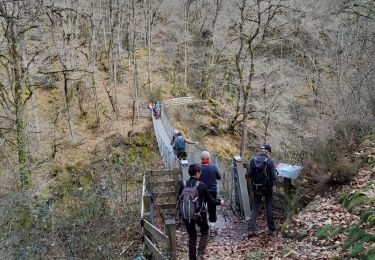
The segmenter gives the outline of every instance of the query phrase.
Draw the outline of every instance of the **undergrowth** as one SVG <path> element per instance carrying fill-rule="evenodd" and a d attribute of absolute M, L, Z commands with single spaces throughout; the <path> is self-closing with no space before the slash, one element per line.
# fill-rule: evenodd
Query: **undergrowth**
<path fill-rule="evenodd" d="M 148 135 L 138 135 L 131 143 L 126 140 L 117 143 L 111 142 L 107 153 L 102 157 L 86 165 L 55 165 L 50 176 L 54 183 L 47 188 L 26 193 L 21 193 L 9 199 L 9 201 L 2 209 L 4 213 L 0 227 L 2 238 L 0 242 L 0 256 L 4 259 L 26 259 L 63 257 L 64 258 L 95 258 L 110 259 L 124 257 L 130 257 L 138 247 L 138 243 L 134 243 L 139 237 L 138 221 L 139 213 L 139 195 L 141 188 L 142 174 L 146 172 L 147 167 L 153 156 L 153 144 Z M 127 255 L 121 255 L 125 247 Z"/>

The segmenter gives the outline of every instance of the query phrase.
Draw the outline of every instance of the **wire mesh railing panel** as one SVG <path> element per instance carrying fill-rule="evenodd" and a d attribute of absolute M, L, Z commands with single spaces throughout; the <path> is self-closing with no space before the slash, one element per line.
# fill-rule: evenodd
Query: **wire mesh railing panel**
<path fill-rule="evenodd" d="M 157 120 L 162 120 L 160 119 L 155 119 L 151 114 L 153 123 L 155 136 L 158 144 L 160 154 L 162 158 L 164 165 L 166 169 L 171 169 L 178 168 L 180 164 L 178 159 L 175 155 L 170 143 L 168 136 L 168 133 L 165 133 L 166 130 L 163 123 L 157 122 Z"/>
<path fill-rule="evenodd" d="M 170 123 L 165 111 L 165 109 L 162 109 L 161 112 L 161 119 L 164 126 L 164 128 L 169 138 L 170 141 L 172 137 L 174 132 L 174 128 L 173 127 Z"/>
<path fill-rule="evenodd" d="M 233 175 L 233 162 L 232 158 L 220 158 L 218 154 L 214 152 L 210 152 L 211 158 L 211 163 L 217 166 L 221 175 L 222 175 L 222 180 L 218 182 L 218 193 L 223 196 L 227 200 L 227 204 L 231 206 L 235 201 L 235 194 L 234 196 L 236 190 L 234 186 L 235 182 Z M 203 151 L 207 150 L 206 148 L 199 146 L 195 144 L 190 144 L 186 143 L 187 161 L 188 159 L 189 164 L 200 163 L 200 156 Z M 161 116 L 162 122 L 170 140 L 172 137 L 174 132 L 174 128 L 169 120 L 168 115 L 168 109 L 163 109 Z"/>

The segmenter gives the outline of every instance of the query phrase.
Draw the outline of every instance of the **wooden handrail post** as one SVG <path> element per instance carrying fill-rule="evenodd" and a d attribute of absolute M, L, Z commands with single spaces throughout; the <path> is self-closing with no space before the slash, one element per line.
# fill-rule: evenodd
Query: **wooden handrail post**
<path fill-rule="evenodd" d="M 151 202 L 151 196 L 147 191 L 146 194 L 142 197 L 143 201 L 144 209 L 143 218 L 146 219 L 152 223 L 153 223 L 153 215 L 151 211 L 150 210 L 152 205 Z"/>
<path fill-rule="evenodd" d="M 176 223 L 174 219 L 169 219 L 165 220 L 165 226 L 166 234 L 169 238 L 169 250 L 170 257 L 172 260 L 176 260 L 177 259 L 177 255 L 176 236 Z"/>
<path fill-rule="evenodd" d="M 186 160 L 181 160 L 180 165 L 181 165 L 181 169 L 182 173 L 183 181 L 187 181 L 190 177 L 188 171 L 188 166 L 189 162 Z"/>

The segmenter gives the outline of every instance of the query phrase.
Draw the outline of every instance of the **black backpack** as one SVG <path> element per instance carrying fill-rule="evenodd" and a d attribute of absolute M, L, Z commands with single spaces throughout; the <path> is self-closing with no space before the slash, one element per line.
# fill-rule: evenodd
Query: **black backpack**
<path fill-rule="evenodd" d="M 263 162 L 251 170 L 253 170 L 252 178 L 251 179 L 253 187 L 253 191 L 255 194 L 264 195 L 270 187 L 270 183 L 269 179 L 270 179 L 267 172 L 267 162 L 269 158 L 266 158 Z M 256 159 L 257 158 L 254 158 L 254 164 Z"/>
<path fill-rule="evenodd" d="M 182 219 L 189 220 L 189 222 L 192 220 L 196 221 L 199 216 L 200 216 L 201 210 L 199 207 L 199 194 L 197 188 L 199 184 L 198 180 L 195 185 L 191 187 L 186 186 L 186 184 L 184 181 L 184 188 L 179 198 L 179 203 L 178 203 L 180 215 Z"/>

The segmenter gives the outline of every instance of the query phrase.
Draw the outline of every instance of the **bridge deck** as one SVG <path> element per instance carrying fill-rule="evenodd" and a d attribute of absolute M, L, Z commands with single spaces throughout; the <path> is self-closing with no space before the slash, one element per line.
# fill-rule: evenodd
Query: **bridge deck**
<path fill-rule="evenodd" d="M 165 129 L 162 121 L 161 118 L 154 120 L 154 127 L 156 132 L 157 130 L 164 144 L 166 144 L 165 150 L 166 149 L 168 149 L 169 152 L 174 153 L 173 149 L 171 145 L 169 145 L 171 140 L 167 133 Z"/>

